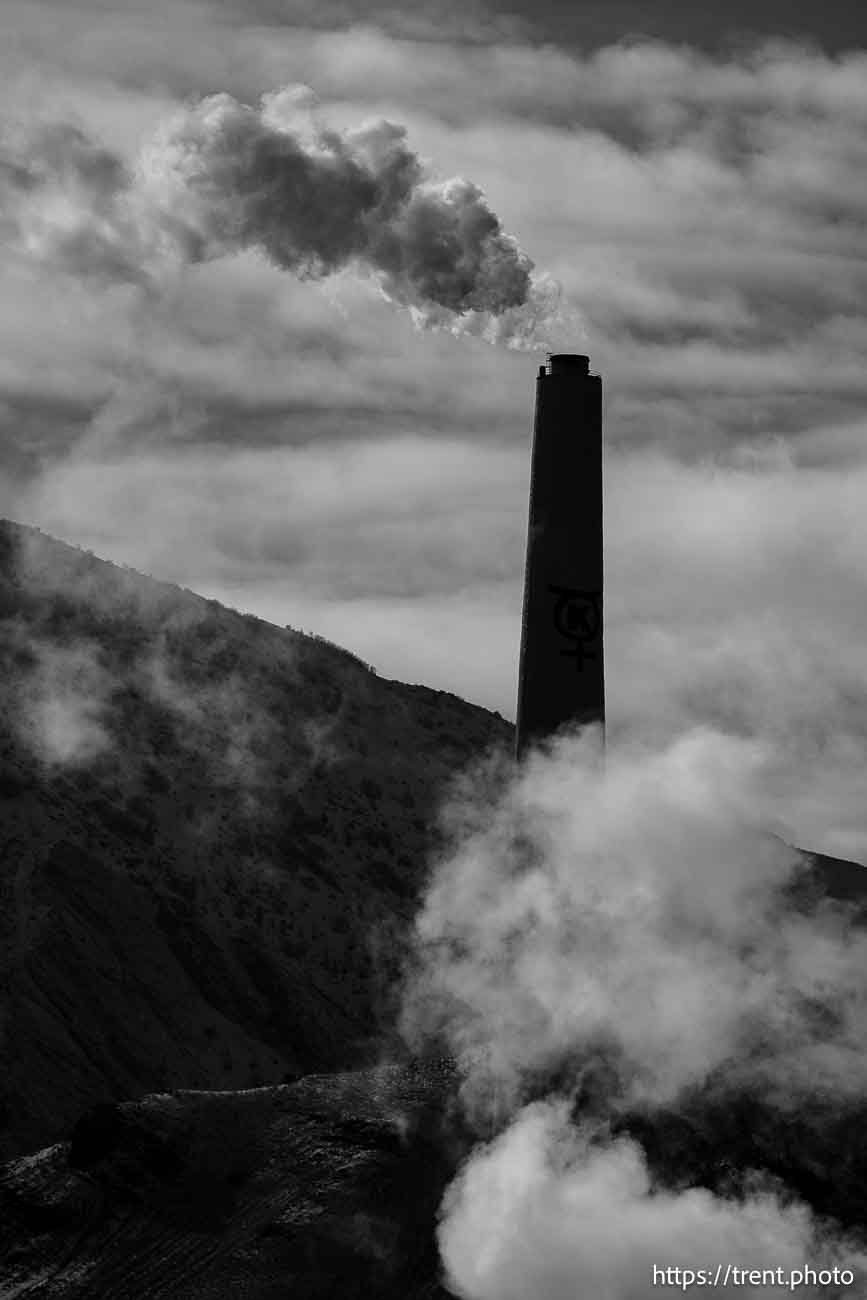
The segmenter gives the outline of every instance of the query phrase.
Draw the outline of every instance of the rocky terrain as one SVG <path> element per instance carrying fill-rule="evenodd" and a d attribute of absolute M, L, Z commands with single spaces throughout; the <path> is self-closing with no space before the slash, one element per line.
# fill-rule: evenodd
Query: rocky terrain
<path fill-rule="evenodd" d="M 304 1079 L 293 1085 L 247 1091 L 161 1094 L 135 1102 L 98 1107 L 81 1118 L 70 1139 L 8 1164 L 0 1175 L 0 1297 L 63 1300 L 270 1300 L 296 1295 L 311 1300 L 444 1300 L 435 1237 L 436 1211 L 458 1155 L 457 1138 L 447 1119 L 454 1076 L 444 1062 Z"/>
<path fill-rule="evenodd" d="M 380 1059 L 406 927 L 437 836 L 436 808 L 452 776 L 490 747 L 510 744 L 511 728 L 503 719 L 441 692 L 384 680 L 352 655 L 322 640 L 271 625 L 111 564 L 24 527 L 6 523 L 0 529 L 0 1159 L 62 1139 L 87 1107 L 174 1088 L 224 1089 L 276 1084 L 313 1070 L 344 1069 Z"/>

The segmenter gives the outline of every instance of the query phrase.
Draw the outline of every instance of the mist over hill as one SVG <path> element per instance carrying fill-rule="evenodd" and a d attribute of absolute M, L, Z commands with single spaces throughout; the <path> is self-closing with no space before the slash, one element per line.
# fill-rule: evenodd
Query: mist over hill
<path fill-rule="evenodd" d="M 18 524 L 2 522 L 0 537 L 0 1156 L 9 1157 L 58 1140 L 88 1107 L 173 1088 L 241 1088 L 282 1082 L 309 1071 L 348 1068 L 378 1059 L 393 1016 L 393 985 L 428 858 L 437 845 L 436 811 L 449 782 L 474 758 L 511 740 L 505 720 L 445 693 L 382 679 L 356 657 L 324 640 L 272 625 L 107 562 Z"/>
<path fill-rule="evenodd" d="M 22 1294 L 100 1300 L 273 1300 L 285 1296 L 431 1300 L 572 1294 L 576 1277 L 613 1277 L 611 1295 L 644 1300 L 651 1258 L 684 1260 L 689 1223 L 709 1255 L 723 1247 L 740 1260 L 841 1263 L 867 1276 L 863 1073 L 865 868 L 796 849 L 735 811 L 751 770 L 735 738 L 688 735 L 678 751 L 632 757 L 616 744 L 596 766 L 590 733 L 564 738 L 516 767 L 508 722 L 447 694 L 387 680 L 338 645 L 261 621 L 114 565 L 17 524 L 0 523 L 0 1300 Z"/>

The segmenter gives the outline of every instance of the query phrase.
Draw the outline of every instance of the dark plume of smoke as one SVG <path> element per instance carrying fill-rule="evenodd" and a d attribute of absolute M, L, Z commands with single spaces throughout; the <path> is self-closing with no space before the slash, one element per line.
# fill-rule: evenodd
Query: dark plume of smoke
<path fill-rule="evenodd" d="M 5 216 L 30 254 L 77 273 L 156 285 L 172 268 L 256 248 L 278 267 L 302 278 L 319 278 L 353 265 L 375 277 L 385 297 L 411 310 L 416 324 L 473 333 L 513 346 L 547 346 L 559 307 L 559 290 L 548 277 L 534 275 L 532 262 L 502 226 L 479 187 L 460 177 L 438 182 L 427 179 L 423 163 L 407 144 L 405 128 L 382 119 L 339 132 L 320 122 L 311 91 L 299 86 L 264 96 L 256 108 L 223 93 L 207 97 L 164 122 L 130 169 L 74 126 L 50 126 L 8 137 L 0 155 L 0 197 Z"/>

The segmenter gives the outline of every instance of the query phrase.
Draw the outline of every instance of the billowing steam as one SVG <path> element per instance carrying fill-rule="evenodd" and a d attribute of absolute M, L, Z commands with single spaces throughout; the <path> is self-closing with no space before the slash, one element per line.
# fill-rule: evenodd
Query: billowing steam
<path fill-rule="evenodd" d="M 475 1156 L 447 1193 L 440 1239 L 443 1260 L 457 1295 L 475 1300 L 582 1300 L 585 1295 L 613 1300 L 646 1300 L 667 1290 L 660 1277 L 669 1277 L 669 1289 L 681 1295 L 686 1288 L 671 1283 L 676 1268 L 706 1275 L 699 1293 L 722 1294 L 724 1287 L 713 1285 L 719 1265 L 721 1281 L 726 1265 L 766 1274 L 756 1285 L 738 1285 L 738 1294 L 767 1297 L 777 1291 L 778 1268 L 787 1280 L 808 1260 L 815 1273 L 828 1267 L 853 1270 L 854 1259 L 820 1238 L 807 1210 L 761 1190 L 737 1200 L 716 1196 L 701 1187 L 674 1192 L 655 1188 L 638 1144 L 622 1139 L 600 1144 L 573 1126 L 562 1102 L 527 1106 L 507 1132 Z M 816 1295 L 814 1289 L 798 1287 L 799 1294 Z"/>
<path fill-rule="evenodd" d="M 264 96 L 256 108 L 223 94 L 211 95 L 166 121 L 129 170 L 118 157 L 67 123 L 6 136 L 0 155 L 0 195 L 4 216 L 30 254 L 77 273 L 156 285 L 173 268 L 249 249 L 259 250 L 275 265 L 300 277 L 323 277 L 351 265 L 374 276 L 386 298 L 411 310 L 417 325 L 472 333 L 515 347 L 546 346 L 546 331 L 560 312 L 558 287 L 547 277 L 533 275 L 533 263 L 506 232 L 479 187 L 464 179 L 428 180 L 421 159 L 408 147 L 405 128 L 382 119 L 339 132 L 320 122 L 311 91 L 298 86 Z"/>
<path fill-rule="evenodd" d="M 792 1269 L 862 1259 L 840 1232 L 823 1227 L 793 1188 L 765 1175 L 728 1189 L 704 1183 L 676 1158 L 661 1183 L 628 1123 L 663 1123 L 662 1153 L 676 1141 L 670 1118 L 700 1097 L 726 1108 L 728 1098 L 747 1098 L 782 1125 L 811 1107 L 857 1107 L 867 1094 L 867 934 L 840 903 L 809 909 L 795 900 L 801 856 L 763 828 L 762 796 L 777 761 L 768 747 L 706 731 L 689 732 L 662 748 L 625 742 L 602 762 L 595 734 L 589 730 L 531 761 L 504 783 L 489 769 L 465 789 L 448 814 L 451 847 L 435 870 L 417 925 L 418 961 L 405 1001 L 404 1030 L 413 1045 L 432 1039 L 463 1064 L 466 1109 L 489 1144 L 479 1146 L 446 1196 L 439 1237 L 453 1291 L 469 1300 L 563 1300 L 592 1295 L 614 1300 L 642 1300 L 655 1294 L 652 1266 Z M 684 1148 L 695 1156 L 705 1139 L 695 1118 Z M 774 1286 L 760 1284 L 745 1294 L 770 1295 Z"/>

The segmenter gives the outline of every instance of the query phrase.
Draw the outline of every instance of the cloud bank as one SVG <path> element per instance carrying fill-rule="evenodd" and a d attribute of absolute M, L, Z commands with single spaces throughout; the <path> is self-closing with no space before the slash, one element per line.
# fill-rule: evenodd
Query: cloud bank
<path fill-rule="evenodd" d="M 47 258 L 0 254 L 2 369 L 0 495 L 8 512 L 83 545 L 273 619 L 323 631 L 390 675 L 429 682 L 513 714 L 534 365 L 527 357 L 444 332 L 416 334 L 377 290 L 382 271 L 361 279 L 351 266 L 318 280 L 281 272 L 256 246 L 189 266 L 182 249 L 211 230 L 197 179 L 238 165 L 216 124 L 241 117 L 254 149 L 276 148 L 261 96 L 270 87 L 312 82 L 323 105 L 291 95 L 280 105 L 277 143 L 294 142 L 301 167 L 337 166 L 334 149 L 316 144 L 320 127 L 346 143 L 366 118 L 403 123 L 408 134 L 384 153 L 434 159 L 480 186 L 490 207 L 564 286 L 562 305 L 580 301 L 587 344 L 606 391 L 608 668 L 611 727 L 638 714 L 663 737 L 696 722 L 747 735 L 768 732 L 789 756 L 776 810 L 799 842 L 856 857 L 867 848 L 859 770 L 865 758 L 863 529 L 864 397 L 864 51 L 829 55 L 782 43 L 711 56 L 686 46 L 639 40 L 590 51 L 490 37 L 474 45 L 397 38 L 371 25 L 326 29 L 236 20 L 230 41 L 211 10 L 162 6 L 158 26 L 133 3 L 120 15 L 95 6 L 89 29 L 50 5 L 2 19 L 28 35 L 35 63 L 9 72 L 1 93 L 10 120 L 36 106 L 45 122 L 80 122 L 81 137 L 54 148 L 28 193 Z M 157 161 L 145 209 L 161 213 L 149 228 L 125 198 L 124 216 L 138 229 L 163 232 L 166 275 L 150 295 L 137 282 L 60 274 L 51 258 L 52 222 L 37 216 L 67 155 L 60 189 L 105 218 L 106 260 L 125 262 L 121 198 L 146 187 L 140 142 L 175 139 L 180 178 Z M 419 310 L 463 329 L 508 329 L 514 308 L 479 318 L 429 303 Z M 235 206 L 217 188 L 215 213 L 248 224 L 254 190 Z M 212 90 L 232 92 L 206 128 Z M 17 161 L 39 169 L 37 149 Z"/>

